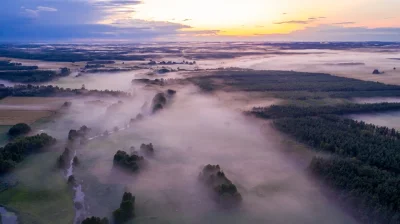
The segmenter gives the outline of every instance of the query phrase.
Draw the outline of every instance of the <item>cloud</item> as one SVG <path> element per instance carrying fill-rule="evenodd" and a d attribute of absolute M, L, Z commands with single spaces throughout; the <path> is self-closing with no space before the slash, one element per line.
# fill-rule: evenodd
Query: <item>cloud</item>
<path fill-rule="evenodd" d="M 332 23 L 332 25 L 346 25 L 355 24 L 355 22 L 349 21 L 345 21 L 347 22 L 342 22 Z"/>
<path fill-rule="evenodd" d="M 185 19 L 182 21 L 187 22 L 185 21 L 190 21 L 192 19 Z"/>
<path fill-rule="evenodd" d="M 192 31 L 190 26 L 182 24 L 163 21 L 154 21 L 127 19 L 116 20 L 113 24 L 40 24 L 32 23 L 28 21 L 19 23 L 7 23 L 4 27 L 4 31 L 0 36 L 0 41 L 12 40 L 21 42 L 28 41 L 64 41 L 62 40 L 72 41 L 77 39 L 81 40 L 88 39 L 117 40 L 144 41 L 154 40 L 158 38 L 178 36 L 181 35 L 193 35 L 197 36 L 202 35 L 213 35 L 218 31 Z"/>
<path fill-rule="evenodd" d="M 345 27 L 337 25 L 319 25 L 314 27 L 307 27 L 301 30 L 298 30 L 288 34 L 274 34 L 258 36 L 256 37 L 265 41 L 333 41 L 396 41 L 400 41 L 400 27 L 387 27 L 379 28 L 357 27 Z"/>
<path fill-rule="evenodd" d="M 306 20 L 292 20 L 276 22 L 274 24 L 278 25 L 285 24 L 307 24 L 315 22 L 321 19 L 323 19 L 326 17 L 310 17 Z"/>
<path fill-rule="evenodd" d="M 39 17 L 41 11 L 42 12 L 55 12 L 59 11 L 55 8 L 43 6 L 39 6 L 34 9 L 25 8 L 24 6 L 21 7 L 22 11 L 22 15 L 27 17 L 30 18 L 35 18 Z"/>
<path fill-rule="evenodd" d="M 93 1 L 92 4 L 93 5 L 97 7 L 107 8 L 118 7 L 122 7 L 131 6 L 139 4 L 141 4 L 142 1 L 138 0 L 95 0 L 97 1 Z"/>
<path fill-rule="evenodd" d="M 41 12 L 40 11 L 50 12 L 54 12 L 59 11 L 55 8 L 43 6 L 38 6 L 37 9 L 37 11 Z"/>
<path fill-rule="evenodd" d="M 23 8 L 23 10 L 21 14 L 24 16 L 28 17 L 29 18 L 36 18 L 40 15 L 39 14 L 37 10 L 27 9 Z"/>
<path fill-rule="evenodd" d="M 291 20 L 287 21 L 284 21 L 273 23 L 278 25 L 283 24 L 307 24 L 311 21 L 307 20 Z"/>

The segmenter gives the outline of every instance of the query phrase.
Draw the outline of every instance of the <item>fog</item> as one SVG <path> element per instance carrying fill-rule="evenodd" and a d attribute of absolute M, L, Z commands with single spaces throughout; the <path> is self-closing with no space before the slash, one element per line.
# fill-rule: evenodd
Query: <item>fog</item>
<path fill-rule="evenodd" d="M 77 155 L 82 164 L 74 170 L 74 174 L 85 195 L 86 215 L 104 216 L 109 214 L 119 206 L 123 191 L 128 190 L 136 196 L 136 223 L 355 223 L 352 219 L 339 210 L 336 205 L 322 196 L 321 190 L 313 180 L 306 175 L 306 167 L 298 163 L 295 157 L 287 157 L 283 152 L 285 148 L 284 138 L 272 129 L 269 123 L 246 117 L 223 101 L 227 98 L 202 94 L 195 86 L 176 86 L 177 94 L 162 111 L 155 114 L 150 113 L 151 100 L 157 92 L 166 90 L 132 85 L 130 79 L 144 75 L 139 71 L 126 73 L 96 75 L 77 78 L 68 77 L 57 81 L 57 85 L 64 83 L 66 87 L 77 87 L 83 84 L 90 89 L 109 89 L 128 90 L 133 93 L 133 99 L 100 98 L 71 99 L 73 105 L 54 121 L 40 125 L 40 129 L 62 141 L 66 139 L 69 130 L 85 125 L 92 128 L 91 136 L 97 136 L 106 130 L 111 131 L 115 126 L 126 127 L 130 119 L 141 113 L 145 116 L 144 120 L 136 122 L 126 129 L 115 132 L 109 136 L 95 138 L 77 149 Z M 230 211 L 220 208 L 198 181 L 198 175 L 205 164 L 219 164 L 227 175 L 237 187 L 243 198 L 243 202 L 239 208 Z M 155 157 L 145 157 L 147 165 L 136 174 L 127 174 L 114 168 L 112 159 L 117 150 L 131 151 L 133 145 L 137 150 L 141 144 L 152 142 L 155 148 Z M 107 111 L 108 106 L 122 100 L 121 105 L 112 110 Z M 277 102 L 273 99 L 261 103 L 269 104 Z"/>
<path fill-rule="evenodd" d="M 173 72 L 162 75 L 147 76 L 151 69 L 142 69 L 128 72 L 84 74 L 76 78 L 76 73 L 45 84 L 69 88 L 81 88 L 83 84 L 87 89 L 120 90 L 132 93 L 132 98 L 98 98 L 94 97 L 69 99 L 72 103 L 71 107 L 61 112 L 54 120 L 37 124 L 37 129 L 59 139 L 57 153 L 37 158 L 47 159 L 40 169 L 54 163 L 64 148 L 69 130 L 85 125 L 92 129 L 89 142 L 75 149 L 81 164 L 72 171 L 84 194 L 79 196 L 84 202 L 84 216 L 108 216 L 118 207 L 124 191 L 131 191 L 136 197 L 136 214 L 135 223 L 304 223 L 356 223 L 335 202 L 335 198 L 326 199 L 323 185 L 319 186 L 314 179 L 307 175 L 306 169 L 313 152 L 287 154 L 288 151 L 296 151 L 298 147 L 272 128 L 269 122 L 247 117 L 242 114 L 243 110 L 256 106 L 265 106 L 280 103 L 280 100 L 243 92 L 204 94 L 194 86 L 147 87 L 140 85 L 133 85 L 131 81 L 136 78 L 183 78 L 188 72 Z M 346 77 L 400 84 L 400 69 L 392 70 L 400 61 L 388 59 L 400 57 L 400 53 L 347 50 L 290 50 L 284 54 L 242 57 L 234 59 L 199 60 L 196 65 L 201 69 L 224 67 L 235 67 L 274 70 L 289 70 L 313 72 L 324 72 Z M 228 177 L 237 187 L 243 198 L 241 207 L 231 210 L 224 209 L 208 195 L 207 190 L 197 179 L 202 167 L 207 164 L 219 164 Z M 132 152 L 132 145 L 137 151 L 142 143 L 153 143 L 155 150 L 154 156 L 145 156 L 146 164 L 138 173 L 128 174 L 113 167 L 113 157 L 117 150 Z M 396 128 L 398 113 L 367 115 L 353 115 L 354 119 Z M 163 110 L 155 114 L 151 114 L 151 103 L 154 96 L 168 88 L 176 89 L 177 93 Z M 60 185 L 50 183 L 50 178 L 41 177 L 36 180 L 24 179 L 33 187 L 53 188 Z M 368 101 L 355 98 L 356 102 L 369 103 L 385 101 L 398 102 L 395 98 L 375 98 Z M 130 120 L 140 113 L 144 115 L 144 120 L 129 124 Z M 373 69 L 379 69 L 386 74 L 371 75 Z M 42 66 L 52 68 L 51 63 L 42 62 Z M 100 136 L 107 130 L 111 132 L 110 136 Z M 21 172 L 27 172 L 27 165 Z M 112 131 L 116 126 L 120 131 Z M 39 159 L 32 159 L 36 164 Z"/>
<path fill-rule="evenodd" d="M 394 128 L 399 131 L 400 129 L 400 121 L 399 116 L 400 118 L 400 112 L 387 112 L 383 113 L 365 114 L 359 114 L 348 116 L 352 119 L 360 121 L 364 121 L 364 122 L 380 126 L 385 126 L 390 128 Z"/>
<path fill-rule="evenodd" d="M 200 68 L 231 67 L 249 68 L 259 70 L 290 70 L 308 72 L 322 72 L 345 77 L 354 78 L 371 81 L 377 81 L 392 84 L 400 84 L 400 60 L 394 60 L 390 58 L 399 58 L 400 54 L 398 51 L 388 52 L 381 52 L 363 49 L 365 50 L 284 50 L 279 52 L 286 54 L 249 56 L 234 59 L 214 60 L 209 60 L 201 61 L 197 63 Z M 376 68 L 386 74 L 373 75 L 372 72 Z M 394 66 L 398 69 L 393 70 Z"/>

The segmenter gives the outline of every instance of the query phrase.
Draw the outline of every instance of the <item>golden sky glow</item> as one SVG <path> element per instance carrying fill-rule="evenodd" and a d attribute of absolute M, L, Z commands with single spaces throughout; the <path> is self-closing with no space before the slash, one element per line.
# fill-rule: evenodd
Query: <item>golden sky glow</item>
<path fill-rule="evenodd" d="M 287 33 L 301 28 L 307 25 L 343 23 L 347 22 L 349 23 L 340 25 L 354 26 L 358 24 L 375 26 L 384 25 L 391 26 L 400 21 L 394 8 L 400 9 L 400 0 L 337 0 L 333 1 L 329 0 L 229 0 L 144 0 L 142 4 L 135 6 L 136 13 L 134 13 L 133 18 L 138 19 L 175 22 L 191 26 L 195 30 L 220 30 L 220 35 L 249 35 L 283 33 Z M 277 24 L 276 23 L 288 21 L 306 21 L 310 18 L 316 18 L 321 17 L 313 21 L 294 23 L 296 22 Z M 382 19 L 383 16 L 388 17 L 393 16 L 393 18 Z"/>

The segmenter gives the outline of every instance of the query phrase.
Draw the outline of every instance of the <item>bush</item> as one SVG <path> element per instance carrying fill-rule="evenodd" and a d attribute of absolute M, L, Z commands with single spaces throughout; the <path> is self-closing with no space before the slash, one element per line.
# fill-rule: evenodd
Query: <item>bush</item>
<path fill-rule="evenodd" d="M 28 155 L 32 153 L 38 152 L 47 146 L 54 144 L 56 140 L 50 136 L 44 133 L 43 134 L 27 137 L 22 137 L 18 138 L 13 142 L 9 143 L 0 149 L 0 174 L 7 172 L 13 168 L 16 164 L 20 162 Z"/>
<path fill-rule="evenodd" d="M 135 154 L 129 155 L 124 151 L 118 150 L 113 159 L 114 165 L 116 165 L 126 170 L 133 172 L 135 172 L 139 170 L 139 166 L 142 161 L 143 163 L 144 158 Z"/>
<path fill-rule="evenodd" d="M 95 216 L 88 218 L 87 218 L 84 220 L 83 220 L 81 224 L 109 224 L 109 220 L 106 218 L 99 219 L 101 218 L 97 217 L 93 217 Z"/>
<path fill-rule="evenodd" d="M 114 220 L 116 224 L 124 223 L 131 219 L 135 216 L 134 210 L 135 210 L 134 204 L 135 202 L 135 198 L 131 193 L 127 192 L 125 192 L 122 198 L 121 205 L 120 203 L 120 208 L 116 209 L 113 213 Z"/>
<path fill-rule="evenodd" d="M 24 123 L 18 123 L 10 128 L 8 132 L 8 135 L 12 136 L 10 137 L 15 137 L 21 135 L 29 133 L 31 131 L 31 127 L 28 124 Z"/>

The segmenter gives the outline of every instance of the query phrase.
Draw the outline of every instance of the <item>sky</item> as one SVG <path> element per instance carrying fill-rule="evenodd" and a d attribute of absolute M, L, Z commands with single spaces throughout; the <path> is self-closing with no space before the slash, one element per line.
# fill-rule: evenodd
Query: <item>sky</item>
<path fill-rule="evenodd" d="M 263 0 L 86 0 L 2 0 L 0 11 L 0 41 L 4 42 L 37 41 L 50 41 L 54 42 L 73 41 L 125 41 L 129 42 L 160 41 L 400 41 L 400 0 Z"/>

